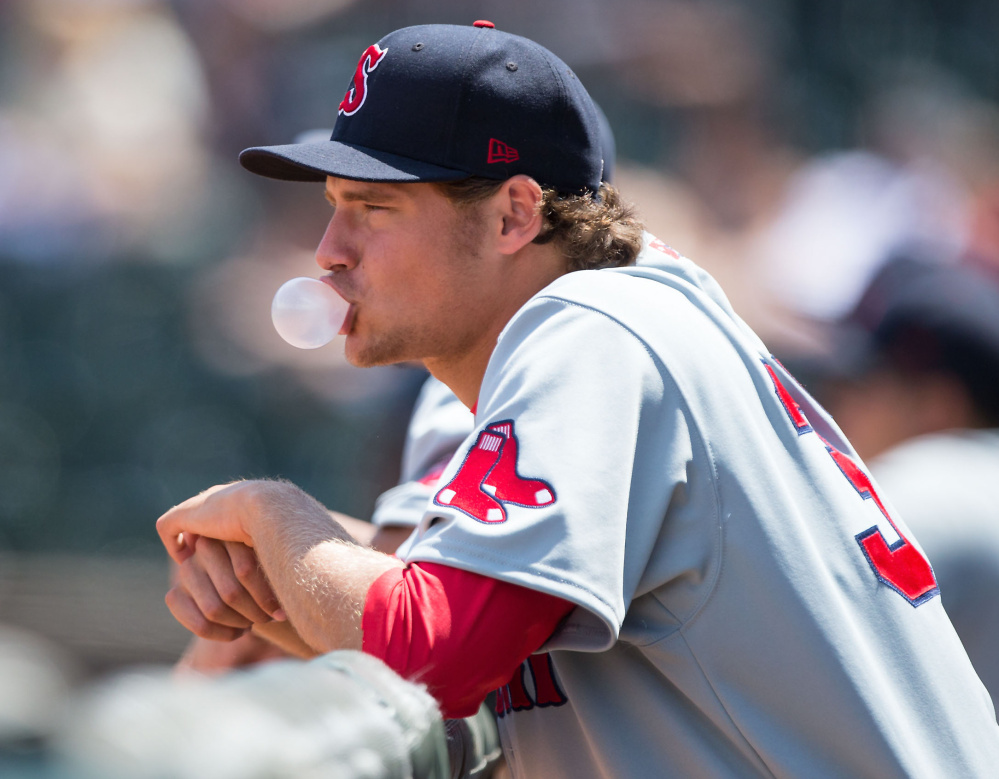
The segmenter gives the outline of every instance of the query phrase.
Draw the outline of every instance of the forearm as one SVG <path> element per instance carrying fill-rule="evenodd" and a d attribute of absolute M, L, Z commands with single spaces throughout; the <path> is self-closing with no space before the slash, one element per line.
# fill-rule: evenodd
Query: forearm
<path fill-rule="evenodd" d="M 319 652 L 341 649 L 362 649 L 361 619 L 369 586 L 388 569 L 404 567 L 402 563 L 393 557 L 359 546 L 322 505 L 293 485 L 281 482 L 260 482 L 255 484 L 254 510 L 248 513 L 247 531 L 265 573 L 293 625 L 305 642 Z"/>
<path fill-rule="evenodd" d="M 329 515 L 357 542 L 363 546 L 371 547 L 373 539 L 378 529 L 377 527 L 370 522 L 358 519 L 332 510 L 328 510 Z"/>

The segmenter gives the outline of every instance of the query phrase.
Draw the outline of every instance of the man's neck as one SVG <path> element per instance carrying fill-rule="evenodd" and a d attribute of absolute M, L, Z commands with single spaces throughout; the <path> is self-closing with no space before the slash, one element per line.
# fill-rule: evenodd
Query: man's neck
<path fill-rule="evenodd" d="M 519 253 L 517 258 L 511 258 L 511 266 L 502 283 L 504 289 L 503 304 L 497 308 L 488 325 L 472 346 L 460 355 L 436 358 L 427 358 L 424 362 L 425 366 L 432 375 L 451 389 L 462 403 L 471 410 L 478 402 L 482 380 L 499 336 L 508 323 L 530 298 L 556 279 L 565 274 L 565 258 L 551 245 L 542 246 L 533 245 L 526 251 Z"/>
<path fill-rule="evenodd" d="M 474 409 L 477 402 L 482 380 L 495 343 L 494 339 L 491 347 L 486 349 L 483 343 L 460 360 L 437 360 L 429 359 L 425 361 L 425 367 L 437 379 L 449 387 L 467 408 Z"/>
<path fill-rule="evenodd" d="M 546 284 L 530 293 L 510 300 L 510 305 L 491 321 L 490 325 L 472 345 L 461 354 L 438 358 L 429 358 L 424 361 L 425 366 L 432 375 L 450 388 L 466 407 L 473 409 L 477 403 L 483 378 L 500 334 L 510 320 L 531 297 Z"/>

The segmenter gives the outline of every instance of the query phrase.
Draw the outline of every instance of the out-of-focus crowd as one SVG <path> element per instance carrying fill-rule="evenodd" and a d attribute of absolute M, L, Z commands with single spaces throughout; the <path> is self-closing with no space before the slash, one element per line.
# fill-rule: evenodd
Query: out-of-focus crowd
<path fill-rule="evenodd" d="M 245 146 L 291 141 L 302 132 L 330 126 L 359 52 L 387 31 L 410 23 L 491 21 L 549 46 L 575 69 L 609 118 L 618 146 L 615 183 L 638 207 L 651 231 L 710 271 L 770 348 L 828 406 L 938 570 L 943 601 L 993 695 L 999 687 L 999 391 L 999 31 L 999 10 L 991 0 L 858 3 L 851 0 L 575 0 L 480 2 L 457 0 L 12 0 L 0 4 L 0 617 L 61 642 L 95 671 L 132 661 L 169 661 L 184 643 L 159 601 L 164 573 L 151 523 L 166 507 L 213 483 L 246 476 L 288 476 L 332 507 L 363 516 L 395 478 L 406 415 L 423 375 L 412 369 L 352 370 L 334 346 L 302 353 L 281 342 L 269 324 L 269 300 L 282 280 L 317 273 L 311 254 L 323 231 L 327 207 L 318 189 L 266 181 L 241 172 L 234 157 Z"/>

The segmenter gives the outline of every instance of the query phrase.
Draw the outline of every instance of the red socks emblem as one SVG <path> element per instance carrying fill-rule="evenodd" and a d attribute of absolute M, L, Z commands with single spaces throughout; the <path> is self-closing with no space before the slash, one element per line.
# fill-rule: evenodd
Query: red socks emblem
<path fill-rule="evenodd" d="M 490 424 L 478 437 L 455 476 L 435 495 L 434 502 L 438 505 L 456 508 L 480 521 L 488 523 L 504 522 L 507 517 L 504 503 L 533 508 L 549 505 L 555 501 L 554 489 L 543 480 L 521 477 L 516 470 L 519 446 L 511 420 Z"/>

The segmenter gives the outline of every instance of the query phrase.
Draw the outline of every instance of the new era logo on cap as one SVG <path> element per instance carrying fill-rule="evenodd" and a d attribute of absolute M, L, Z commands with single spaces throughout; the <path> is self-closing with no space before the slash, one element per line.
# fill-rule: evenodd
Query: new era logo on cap
<path fill-rule="evenodd" d="M 491 164 L 499 162 L 509 163 L 519 160 L 520 156 L 516 149 L 501 141 L 494 138 L 490 138 L 487 159 L 487 163 Z"/>

